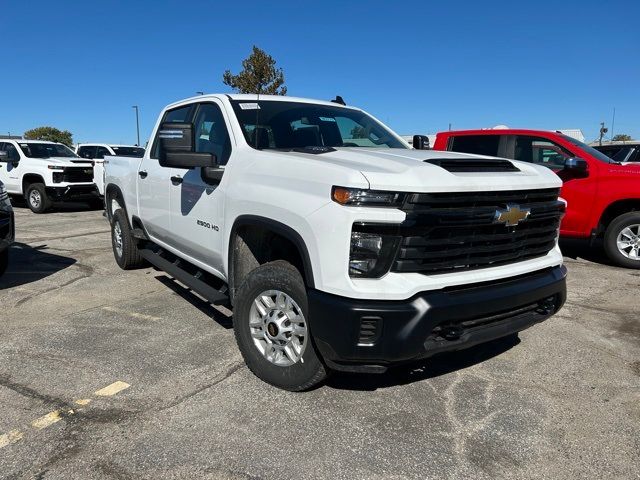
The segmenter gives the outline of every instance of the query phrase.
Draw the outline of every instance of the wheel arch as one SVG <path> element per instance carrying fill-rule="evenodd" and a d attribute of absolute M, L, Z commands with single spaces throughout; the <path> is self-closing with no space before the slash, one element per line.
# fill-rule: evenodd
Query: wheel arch
<path fill-rule="evenodd" d="M 614 201 L 605 208 L 600 217 L 597 228 L 597 233 L 601 234 L 605 232 L 608 226 L 614 219 L 623 214 L 635 211 L 640 211 L 640 198 L 632 198 L 630 199 L 626 199 Z"/>
<path fill-rule="evenodd" d="M 41 183 L 46 185 L 44 178 L 41 174 L 35 173 L 27 173 L 22 176 L 21 182 L 21 186 L 23 195 L 26 195 L 26 190 L 28 186 L 34 183 Z"/>
<path fill-rule="evenodd" d="M 302 236 L 295 230 L 289 226 L 270 218 L 253 215 L 242 215 L 236 218 L 230 231 L 228 247 L 228 280 L 231 302 L 244 277 L 254 268 L 269 261 L 278 260 L 290 260 L 299 269 L 307 286 L 313 288 L 315 284 L 311 260 L 307 246 Z M 281 250 L 289 244 L 294 248 L 294 252 Z M 268 237 L 271 241 L 265 245 L 264 239 Z M 259 240 L 256 244 L 256 235 L 260 236 Z"/>

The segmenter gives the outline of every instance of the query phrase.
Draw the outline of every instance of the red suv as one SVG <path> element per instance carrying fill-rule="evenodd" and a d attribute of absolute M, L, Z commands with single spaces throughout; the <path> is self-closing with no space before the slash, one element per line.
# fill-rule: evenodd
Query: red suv
<path fill-rule="evenodd" d="M 440 150 L 479 154 L 523 161 L 545 166 L 555 171 L 564 182 L 561 194 L 568 203 L 567 211 L 561 226 L 561 236 L 571 238 L 603 238 L 605 251 L 610 259 L 618 265 L 631 268 L 640 268 L 640 164 L 621 164 L 582 142 L 557 132 L 513 129 L 451 131 L 438 133 L 433 149 Z"/>

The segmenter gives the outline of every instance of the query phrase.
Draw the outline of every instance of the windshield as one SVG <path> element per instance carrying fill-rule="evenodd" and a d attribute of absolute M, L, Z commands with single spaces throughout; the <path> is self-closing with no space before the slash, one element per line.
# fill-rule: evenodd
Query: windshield
<path fill-rule="evenodd" d="M 364 112 L 353 109 L 298 102 L 278 101 L 257 101 L 235 100 L 231 102 L 247 142 L 255 149 L 288 149 L 323 146 L 328 147 L 363 147 L 386 148 L 409 148 L 390 131 Z"/>
<path fill-rule="evenodd" d="M 64 157 L 78 157 L 71 149 L 61 144 L 35 143 L 18 143 L 21 149 L 27 157 L 34 158 Z"/>
<path fill-rule="evenodd" d="M 570 143 L 578 147 L 598 160 L 607 163 L 614 163 L 614 161 L 606 155 L 592 147 L 591 147 L 580 141 L 574 138 L 564 135 L 561 136 Z"/>
<path fill-rule="evenodd" d="M 145 149 L 141 147 L 127 147 L 111 146 L 117 156 L 132 157 L 143 158 L 145 151 Z"/>

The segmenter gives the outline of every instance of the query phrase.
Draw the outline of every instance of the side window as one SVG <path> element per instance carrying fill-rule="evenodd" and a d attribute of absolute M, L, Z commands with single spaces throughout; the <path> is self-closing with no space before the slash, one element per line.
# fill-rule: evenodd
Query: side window
<path fill-rule="evenodd" d="M 218 164 L 225 165 L 227 162 L 231 153 L 231 143 L 227 128 L 220 108 L 217 104 L 211 103 L 204 103 L 199 106 L 194 123 L 195 151 L 213 153 L 216 157 Z"/>
<path fill-rule="evenodd" d="M 193 103 L 185 106 L 170 110 L 165 113 L 161 122 L 162 123 L 172 122 L 173 123 L 183 123 L 189 120 L 193 106 Z M 157 159 L 159 155 L 159 143 L 158 138 L 156 132 L 156 137 L 153 142 L 151 158 Z"/>
<path fill-rule="evenodd" d="M 18 151 L 14 145 L 10 143 L 6 143 L 5 146 L 4 150 L 8 153 L 8 160 L 17 162 L 20 160 L 20 156 Z"/>
<path fill-rule="evenodd" d="M 545 166 L 554 169 L 559 169 L 564 168 L 565 160 L 573 156 L 569 151 L 557 144 L 549 140 L 539 137 L 521 136 L 517 136 L 515 142 L 514 159 Z"/>
<path fill-rule="evenodd" d="M 83 146 L 79 148 L 78 152 L 78 156 L 82 158 L 91 159 L 95 158 L 95 153 L 96 147 L 94 146 Z"/>
<path fill-rule="evenodd" d="M 498 156 L 498 152 L 500 141 L 500 135 L 462 135 L 451 137 L 449 146 L 449 150 L 457 152 L 483 155 L 490 156 Z"/>
<path fill-rule="evenodd" d="M 106 155 L 111 155 L 111 154 L 107 148 L 100 146 L 98 146 L 97 149 L 95 158 L 99 159 L 103 159 L 105 156 Z"/>

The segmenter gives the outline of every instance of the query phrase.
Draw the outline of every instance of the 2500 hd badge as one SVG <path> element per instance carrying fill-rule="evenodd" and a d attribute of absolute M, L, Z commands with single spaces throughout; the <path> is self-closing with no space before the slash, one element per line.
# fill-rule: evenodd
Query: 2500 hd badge
<path fill-rule="evenodd" d="M 219 231 L 219 227 L 208 222 L 207 222 L 197 219 L 197 225 L 200 226 L 207 228 L 212 229 L 215 231 Z"/>

